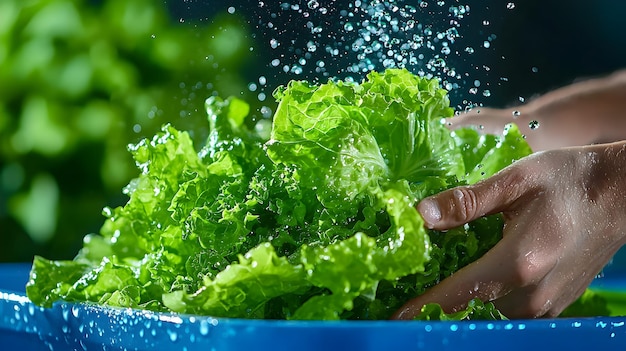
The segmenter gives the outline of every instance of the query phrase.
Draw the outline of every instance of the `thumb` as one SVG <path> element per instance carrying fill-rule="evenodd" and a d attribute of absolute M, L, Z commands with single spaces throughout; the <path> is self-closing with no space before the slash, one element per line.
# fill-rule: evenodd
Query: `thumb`
<path fill-rule="evenodd" d="M 417 208 L 429 229 L 444 230 L 460 226 L 483 216 L 505 211 L 520 197 L 531 190 L 531 183 L 525 175 L 523 168 L 510 166 L 499 173 L 473 185 L 458 187 L 446 190 L 438 194 L 425 198 L 418 204 Z"/>

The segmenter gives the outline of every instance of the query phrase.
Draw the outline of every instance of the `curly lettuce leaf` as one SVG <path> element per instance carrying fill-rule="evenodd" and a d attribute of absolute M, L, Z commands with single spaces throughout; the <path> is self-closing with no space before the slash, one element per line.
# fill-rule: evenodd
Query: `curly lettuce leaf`
<path fill-rule="evenodd" d="M 420 78 L 405 70 L 389 70 L 382 74 L 371 72 L 364 83 L 359 85 L 341 82 L 330 82 L 318 86 L 300 81 L 293 81 L 275 93 L 280 102 L 274 117 L 274 122 L 267 153 L 273 161 L 297 165 L 306 173 L 310 173 L 310 180 L 315 186 L 328 190 L 317 194 L 325 207 L 336 208 L 341 207 L 347 202 L 360 201 L 370 189 L 379 187 L 380 182 L 405 179 L 411 182 L 419 182 L 430 176 L 462 175 L 464 171 L 462 157 L 449 132 L 442 123 L 442 118 L 453 116 L 445 90 L 438 86 L 437 82 Z"/>
<path fill-rule="evenodd" d="M 484 303 L 478 299 L 470 300 L 466 309 L 452 313 L 445 313 L 439 304 L 428 304 L 423 307 L 420 314 L 415 318 L 416 320 L 433 321 L 447 321 L 470 320 L 507 320 L 506 316 L 505 316 L 498 311 L 493 303 Z"/>
<path fill-rule="evenodd" d="M 458 146 L 463 152 L 463 159 L 466 171 L 465 181 L 470 185 L 482 179 L 487 178 L 519 159 L 532 153 L 531 148 L 526 142 L 518 127 L 513 124 L 507 124 L 504 129 L 502 135 L 480 134 L 475 130 L 470 128 L 465 128 L 457 130 L 452 134 L 454 137 Z"/>
<path fill-rule="evenodd" d="M 480 256 L 500 239 L 503 220 L 495 215 L 446 232 L 427 231 L 414 205 L 425 196 L 490 175 L 530 152 L 514 126 L 502 137 L 485 142 L 468 130 L 451 133 L 441 121 L 453 114 L 445 91 L 435 81 L 415 76 L 405 70 L 388 70 L 383 73 L 371 73 L 363 83 L 328 82 L 317 86 L 295 81 L 276 91 L 278 103 L 269 142 L 247 127 L 249 106 L 239 99 L 208 98 L 206 106 L 210 131 L 206 144 L 197 150 L 188 134 L 166 125 L 155 137 L 129 147 L 141 174 L 123 190 L 130 197 L 126 205 L 103 211 L 106 218 L 99 235 L 89 234 L 74 261 L 57 262 L 36 258 L 27 290 L 34 302 L 48 306 L 57 300 L 88 301 L 115 306 L 241 318 L 322 319 L 386 319 L 403 303 Z"/>
<path fill-rule="evenodd" d="M 89 270 L 89 266 L 75 261 L 51 261 L 39 256 L 35 256 L 29 277 L 29 281 L 37 283 L 27 285 L 26 292 L 30 300 L 35 304 L 50 307 L 53 302 L 64 298 L 71 287 L 72 282 L 77 280 Z"/>
<path fill-rule="evenodd" d="M 203 285 L 198 291 L 191 293 L 179 290 L 163 295 L 164 304 L 173 311 L 184 313 L 194 313 L 206 315 L 253 318 L 264 318 L 264 304 L 272 298 L 299 290 L 305 289 L 309 286 L 301 265 L 293 265 L 285 257 L 279 257 L 268 242 L 251 250 L 244 255 L 239 257 L 239 261 L 228 266 L 212 279 L 206 277 Z"/>

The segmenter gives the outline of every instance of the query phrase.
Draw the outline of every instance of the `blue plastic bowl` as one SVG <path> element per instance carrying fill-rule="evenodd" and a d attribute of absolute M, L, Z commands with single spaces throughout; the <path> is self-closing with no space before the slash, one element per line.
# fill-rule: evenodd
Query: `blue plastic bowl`
<path fill-rule="evenodd" d="M 501 321 L 428 322 L 366 321 L 277 321 L 218 318 L 150 312 L 128 309 L 107 308 L 93 305 L 58 303 L 52 308 L 46 309 L 36 306 L 25 297 L 24 288 L 30 268 L 30 264 L 2 264 L 0 270 L 0 349 L 5 350 L 271 350 L 443 350 L 465 351 L 495 348 L 506 350 L 579 350 L 583 349 L 622 350 L 626 347 L 626 317 L 607 317 Z M 617 269 L 607 270 L 603 278 L 593 283 L 605 289 L 626 291 L 626 265 L 616 264 Z"/>

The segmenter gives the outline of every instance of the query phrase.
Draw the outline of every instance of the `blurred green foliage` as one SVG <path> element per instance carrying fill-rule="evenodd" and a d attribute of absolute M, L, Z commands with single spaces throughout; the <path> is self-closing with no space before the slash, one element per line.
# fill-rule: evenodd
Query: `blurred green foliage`
<path fill-rule="evenodd" d="M 217 14 L 209 20 L 192 23 L 171 18 L 163 2 L 148 0 L 0 0 L 0 237 L 0 261 L 30 261 L 35 253 L 54 259 L 72 258 L 82 244 L 81 237 L 90 232 L 97 232 L 103 220 L 99 212 L 106 205 L 116 206 L 126 201 L 120 190 L 138 173 L 125 146 L 152 135 L 165 123 L 170 122 L 178 128 L 192 131 L 195 141 L 202 142 L 208 133 L 203 100 L 212 95 L 241 95 L 248 85 L 242 69 L 249 63 L 250 41 L 244 22 L 231 13 Z"/>

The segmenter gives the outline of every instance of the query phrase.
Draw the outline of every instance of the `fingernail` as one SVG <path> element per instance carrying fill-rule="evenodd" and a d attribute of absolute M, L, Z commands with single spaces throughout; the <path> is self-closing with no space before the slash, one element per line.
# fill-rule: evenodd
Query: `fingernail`
<path fill-rule="evenodd" d="M 419 206 L 419 211 L 426 223 L 429 228 L 432 228 L 433 225 L 441 220 L 441 212 L 438 205 L 436 201 L 427 199 L 420 202 L 418 208 Z"/>

